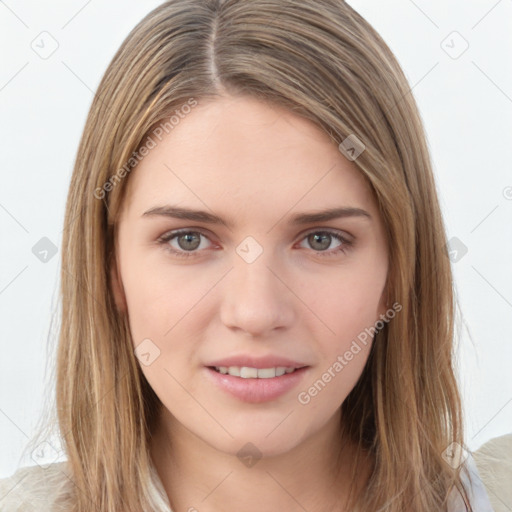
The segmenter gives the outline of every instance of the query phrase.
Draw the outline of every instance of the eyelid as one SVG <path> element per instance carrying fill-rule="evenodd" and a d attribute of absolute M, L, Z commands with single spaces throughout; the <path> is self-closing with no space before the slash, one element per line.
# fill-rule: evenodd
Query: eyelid
<path fill-rule="evenodd" d="M 316 256 L 324 258 L 334 257 L 340 254 L 345 254 L 354 247 L 355 241 L 355 236 L 338 229 L 328 228 L 313 228 L 308 230 L 307 230 L 299 235 L 297 244 L 306 239 L 310 234 L 327 234 L 338 241 L 340 245 L 333 249 L 321 251 L 316 251 L 313 249 L 308 250 Z"/>
<path fill-rule="evenodd" d="M 172 238 L 181 234 L 192 233 L 199 233 L 210 240 L 214 236 L 210 231 L 203 228 L 197 227 L 193 227 L 179 228 L 170 230 L 165 232 L 157 238 L 157 242 L 159 241 L 172 239 Z"/>
<path fill-rule="evenodd" d="M 319 232 L 325 232 L 337 234 L 350 241 L 354 239 L 355 237 L 347 231 L 336 228 L 328 227 L 315 226 L 315 227 L 308 228 L 299 233 L 296 238 L 301 239 L 309 234 Z M 157 239 L 160 240 L 167 236 L 171 237 L 178 234 L 182 233 L 197 232 L 203 235 L 208 238 L 211 236 L 211 232 L 210 232 L 204 228 L 191 226 L 191 227 L 182 228 L 178 228 L 174 230 L 167 231 Z"/>
<path fill-rule="evenodd" d="M 319 226 L 317 227 L 309 228 L 300 233 L 297 237 L 301 239 L 310 234 L 319 232 L 324 233 L 335 234 L 345 239 L 349 242 L 354 241 L 355 237 L 347 231 L 336 228 L 328 227 L 323 227 Z"/>
<path fill-rule="evenodd" d="M 305 230 L 298 235 L 295 243 L 303 241 L 308 235 L 316 233 L 326 233 L 341 242 L 341 246 L 337 248 L 329 250 L 321 251 L 310 250 L 313 254 L 325 257 L 337 255 L 339 252 L 344 253 L 354 245 L 355 237 L 345 231 L 334 228 L 313 227 Z M 188 227 L 184 228 L 179 228 L 163 233 L 157 240 L 157 244 L 164 245 L 166 250 L 179 257 L 195 257 L 206 249 L 192 251 L 178 250 L 170 246 L 169 242 L 177 237 L 181 234 L 193 233 L 197 233 L 203 236 L 213 243 L 210 238 L 211 234 L 206 234 L 207 230 L 197 227 Z"/>

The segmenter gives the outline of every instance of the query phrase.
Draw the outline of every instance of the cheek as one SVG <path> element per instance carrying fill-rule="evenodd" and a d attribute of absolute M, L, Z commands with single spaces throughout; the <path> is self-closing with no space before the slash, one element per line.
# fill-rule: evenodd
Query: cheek
<path fill-rule="evenodd" d="M 192 276 L 186 267 L 172 267 L 160 259 L 151 261 L 136 257 L 138 252 L 134 251 L 124 259 L 123 274 L 123 282 L 128 312 L 129 325 L 135 353 L 141 364 L 141 369 L 154 389 L 166 388 L 173 382 L 171 374 L 181 381 L 197 366 L 197 346 L 202 338 L 201 333 L 207 321 L 205 317 L 202 299 L 212 284 L 204 277 Z M 145 365 L 141 353 L 150 353 L 152 361 L 150 365 Z"/>
<path fill-rule="evenodd" d="M 130 327 L 135 343 L 140 339 L 149 338 L 164 341 L 171 338 L 172 330 L 187 314 L 204 294 L 208 283 L 204 283 L 197 276 L 191 276 L 186 267 L 168 265 L 163 254 L 154 250 L 149 258 L 147 254 L 148 250 L 140 250 L 134 248 L 124 251 L 124 259 L 121 260 L 122 278 L 129 317 Z"/>
<path fill-rule="evenodd" d="M 378 319 L 386 276 L 386 268 L 374 262 L 373 264 L 364 265 L 364 264 L 342 267 L 323 276 L 315 276 L 303 290 L 304 295 L 309 293 L 311 308 L 318 318 L 325 323 L 323 327 L 324 332 L 331 334 L 332 338 L 338 340 L 335 344 L 340 348 L 348 341 L 355 337 L 366 328 L 373 326 Z"/>
<path fill-rule="evenodd" d="M 319 422 L 334 413 L 353 389 L 361 375 L 369 356 L 374 334 L 373 328 L 378 318 L 378 306 L 380 295 L 373 287 L 360 282 L 340 279 L 340 281 L 326 283 L 316 303 L 318 309 L 317 318 L 313 318 L 309 329 L 314 332 L 314 336 L 318 343 L 317 348 L 321 356 L 319 363 L 311 377 L 304 385 L 297 396 L 298 402 L 312 414 L 316 412 Z"/>
<path fill-rule="evenodd" d="M 134 274 L 125 284 L 130 329 L 135 353 L 142 372 L 152 388 L 166 406 L 171 403 L 176 407 L 186 410 L 190 407 L 190 396 L 179 383 L 187 382 L 186 390 L 193 394 L 197 392 L 193 375 L 196 365 L 197 343 L 201 338 L 196 327 L 201 324 L 197 310 L 192 308 L 197 301 L 196 294 L 190 292 L 190 288 L 178 293 L 175 286 L 169 287 L 169 278 L 163 279 L 159 271 Z"/>
<path fill-rule="evenodd" d="M 167 302 L 169 298 L 164 298 L 153 285 L 147 275 L 142 275 L 138 277 L 134 276 L 130 279 L 126 279 L 124 284 L 130 327 L 135 347 L 142 339 L 149 338 L 155 340 L 161 340 L 167 330 L 171 327 L 168 311 L 172 310 L 172 305 Z"/>
<path fill-rule="evenodd" d="M 318 342 L 318 349 L 321 354 L 321 361 L 313 376 L 302 390 L 303 394 L 298 403 L 309 406 L 311 411 L 315 410 L 333 413 L 336 408 L 340 406 L 356 384 L 365 366 L 370 352 L 375 331 L 375 325 L 379 317 L 379 308 L 382 294 L 385 284 L 387 267 L 383 261 L 373 259 L 371 262 L 362 260 L 357 264 L 340 268 L 324 277 L 317 277 L 309 283 L 311 303 L 315 314 L 309 328 L 313 331 Z"/>

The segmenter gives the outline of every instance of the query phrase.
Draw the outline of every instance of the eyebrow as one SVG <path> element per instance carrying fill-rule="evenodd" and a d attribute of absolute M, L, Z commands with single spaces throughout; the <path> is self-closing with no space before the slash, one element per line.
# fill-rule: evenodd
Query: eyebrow
<path fill-rule="evenodd" d="M 147 217 L 160 216 L 212 224 L 222 224 L 231 229 L 233 223 L 227 223 L 220 217 L 214 214 L 204 211 L 191 209 L 169 205 L 163 206 L 156 206 L 144 212 L 142 217 Z M 318 222 L 328 221 L 341 218 L 359 218 L 371 220 L 372 218 L 368 212 L 360 208 L 354 207 L 338 207 L 315 211 L 296 214 L 290 218 L 289 222 L 293 225 L 300 225 Z"/>

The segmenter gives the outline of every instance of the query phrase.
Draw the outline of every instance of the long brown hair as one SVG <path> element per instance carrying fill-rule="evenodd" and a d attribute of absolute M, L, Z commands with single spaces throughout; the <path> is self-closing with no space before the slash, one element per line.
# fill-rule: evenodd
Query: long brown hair
<path fill-rule="evenodd" d="M 155 9 L 132 30 L 114 57 L 95 95 L 81 140 L 69 191 L 63 236 L 61 285 L 62 317 L 58 349 L 56 391 L 58 421 L 74 485 L 66 510 L 111 512 L 160 511 L 149 486 L 151 464 L 148 446 L 160 403 L 141 372 L 134 355 L 127 318 L 116 309 L 109 275 L 115 262 L 116 225 L 126 186 L 149 135 L 185 105 L 224 93 L 248 95 L 285 108 L 314 122 L 338 145 L 354 134 L 366 147 L 354 162 L 372 187 L 387 231 L 390 259 L 387 289 L 390 298 L 402 305 L 402 311 L 378 333 L 360 380 L 342 405 L 345 434 L 374 459 L 373 471 L 360 495 L 354 495 L 351 510 L 400 512 L 446 510 L 448 495 L 453 486 L 462 491 L 460 467 L 452 467 L 445 459 L 449 445 L 464 446 L 461 403 L 453 366 L 453 293 L 450 263 L 445 249 L 446 237 L 422 123 L 406 77 L 389 48 L 371 26 L 342 0 L 172 0 Z"/>

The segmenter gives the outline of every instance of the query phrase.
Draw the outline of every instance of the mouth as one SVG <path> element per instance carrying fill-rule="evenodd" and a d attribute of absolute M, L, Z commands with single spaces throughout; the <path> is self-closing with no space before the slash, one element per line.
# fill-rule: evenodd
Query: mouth
<path fill-rule="evenodd" d="M 205 376 L 208 382 L 212 384 L 214 389 L 219 389 L 240 401 L 252 403 L 258 403 L 269 402 L 285 396 L 293 390 L 298 388 L 307 376 L 310 366 L 291 367 L 281 366 L 277 367 L 259 368 L 244 366 L 205 366 Z"/>
<path fill-rule="evenodd" d="M 284 366 L 265 368 L 259 368 L 243 366 L 210 366 L 209 368 L 220 374 L 247 379 L 269 379 L 293 373 L 305 367 L 306 366 L 298 367 L 284 367 Z"/>

